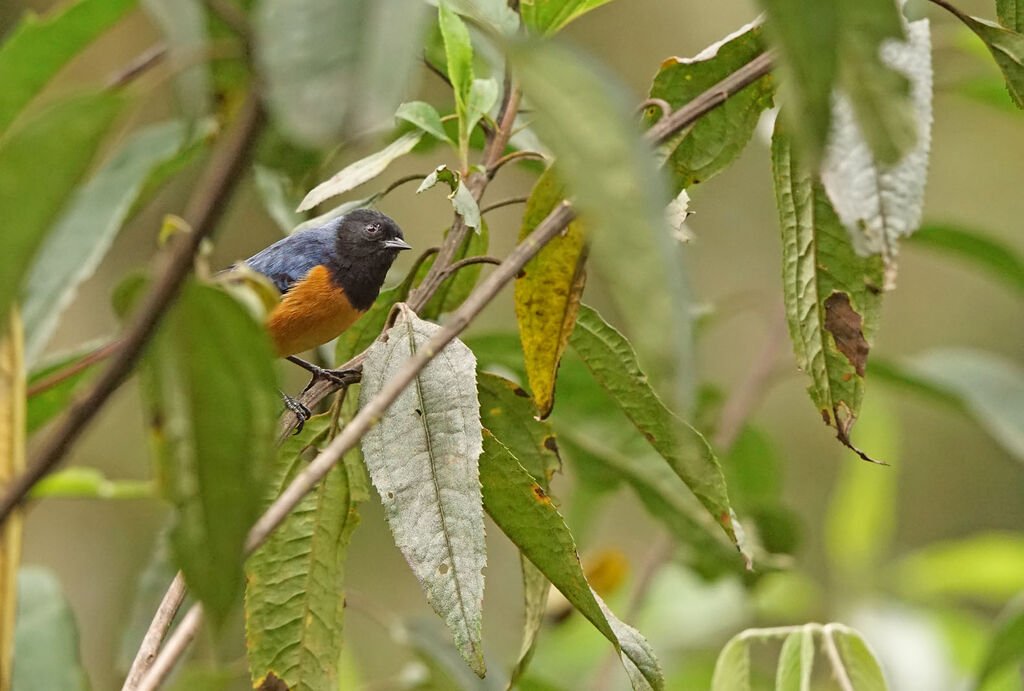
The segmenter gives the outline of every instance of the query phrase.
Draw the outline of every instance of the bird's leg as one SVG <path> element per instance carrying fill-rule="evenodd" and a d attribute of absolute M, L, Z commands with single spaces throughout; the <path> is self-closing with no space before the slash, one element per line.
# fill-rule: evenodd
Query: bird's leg
<path fill-rule="evenodd" d="M 355 374 L 355 370 L 347 370 L 327 369 L 301 359 L 295 356 L 286 356 L 287 360 L 302 367 L 312 374 L 314 380 L 321 379 L 326 379 L 340 386 L 346 386 L 354 381 L 347 375 Z"/>
<path fill-rule="evenodd" d="M 309 420 L 312 414 L 308 407 L 307 407 L 298 400 L 288 395 L 281 391 L 280 394 L 286 408 L 292 412 L 297 417 L 297 425 L 293 434 L 298 434 L 303 428 L 306 421 Z"/>

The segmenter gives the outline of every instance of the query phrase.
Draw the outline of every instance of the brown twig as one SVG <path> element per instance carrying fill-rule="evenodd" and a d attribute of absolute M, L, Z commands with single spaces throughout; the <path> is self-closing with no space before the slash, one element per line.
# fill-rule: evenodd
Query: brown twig
<path fill-rule="evenodd" d="M 26 392 L 27 398 L 31 398 L 52 388 L 64 382 L 82 371 L 114 354 L 122 344 L 121 339 L 117 339 L 98 348 L 80 359 L 36 382 L 29 387 Z"/>
<path fill-rule="evenodd" d="M 498 201 L 480 209 L 482 215 L 496 209 L 516 204 L 525 203 L 528 201 L 528 197 L 524 196 L 519 197 L 515 197 Z"/>
<path fill-rule="evenodd" d="M 187 612 L 180 623 L 154 661 L 151 667 L 136 687 L 137 691 L 156 691 L 172 670 L 177 660 L 184 652 L 199 630 L 203 617 L 202 606 L 196 602 Z"/>
<path fill-rule="evenodd" d="M 162 61 L 168 53 L 168 46 L 164 43 L 160 43 L 151 47 L 134 58 L 120 70 L 109 77 L 105 85 L 106 89 L 116 89 L 129 83 Z"/>
<path fill-rule="evenodd" d="M 186 587 L 182 573 L 178 572 L 164 596 L 145 635 L 123 685 L 122 691 L 137 689 L 140 682 L 155 660 L 161 644 L 186 594 Z"/>
<path fill-rule="evenodd" d="M 446 279 L 455 273 L 460 269 L 468 265 L 485 263 L 487 264 L 500 265 L 503 260 L 490 256 L 475 256 L 466 258 L 451 264 L 445 269 L 442 280 Z"/>
<path fill-rule="evenodd" d="M 514 151 L 499 158 L 488 170 L 488 174 L 491 178 L 504 165 L 512 161 L 525 158 L 531 158 L 539 160 L 547 160 L 547 158 L 543 153 L 534 151 L 524 150 L 519 151 Z"/>
<path fill-rule="evenodd" d="M 239 114 L 234 128 L 225 138 L 223 146 L 215 152 L 197 185 L 184 216 L 193 231 L 180 235 L 164 270 L 142 302 L 112 361 L 82 399 L 70 407 L 62 422 L 42 446 L 27 471 L 6 487 L 0 503 L 0 524 L 4 521 L 13 509 L 21 502 L 33 485 L 57 465 L 92 419 L 128 376 L 154 332 L 158 323 L 178 295 L 183 281 L 192 269 L 194 256 L 201 242 L 211 233 L 225 208 L 227 200 L 241 178 L 240 174 L 264 119 L 257 95 L 251 92 Z"/>

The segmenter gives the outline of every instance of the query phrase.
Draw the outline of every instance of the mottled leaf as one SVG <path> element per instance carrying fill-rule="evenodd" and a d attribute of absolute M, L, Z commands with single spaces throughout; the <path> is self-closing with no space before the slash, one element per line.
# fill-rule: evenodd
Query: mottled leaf
<path fill-rule="evenodd" d="M 522 0 L 519 7 L 521 16 L 525 25 L 542 35 L 550 35 L 558 31 L 570 22 L 588 12 L 611 1 L 609 0 Z"/>
<path fill-rule="evenodd" d="M 943 251 L 973 263 L 977 268 L 984 269 L 994 277 L 1004 282 L 1019 293 L 1024 294 L 1024 260 L 1016 250 L 1007 243 L 975 230 L 951 225 L 939 224 L 930 224 L 922 227 L 910 238 L 912 245 Z"/>
<path fill-rule="evenodd" d="M 240 303 L 214 287 L 188 282 L 144 359 L 141 382 L 151 430 L 161 494 L 177 507 L 177 521 L 170 533 L 172 552 L 190 587 L 215 623 L 222 623 L 240 595 L 243 583 L 243 543 L 261 507 L 273 442 L 272 431 L 279 409 L 271 345 L 265 330 Z"/>
<path fill-rule="evenodd" d="M 796 632 L 789 634 L 784 641 L 779 657 L 776 676 L 775 691 L 810 691 L 814 657 L 814 644 L 812 631 L 807 628 L 803 628 Z"/>
<path fill-rule="evenodd" d="M 360 519 L 355 506 L 364 499 L 365 487 L 360 488 L 358 450 L 349 453 L 289 514 L 285 520 L 246 562 L 246 610 L 247 650 L 254 687 L 262 684 L 271 674 L 293 691 L 300 691 L 337 688 L 337 666 L 341 649 L 345 599 L 343 594 L 344 568 L 349 540 Z M 279 449 L 267 503 L 272 502 L 307 464 L 306 451 L 315 451 L 327 441 L 331 416 L 325 415 L 309 420 L 301 433 L 288 439 Z"/>
<path fill-rule="evenodd" d="M 824 629 L 823 635 L 832 640 L 838 652 L 838 658 L 829 655 L 834 675 L 839 681 L 841 687 L 848 691 L 885 691 L 888 687 L 877 659 L 858 632 L 839 624 L 829 624 Z"/>
<path fill-rule="evenodd" d="M 74 299 L 79 285 L 93 274 L 131 212 L 153 170 L 174 157 L 185 143 L 186 129 L 180 122 L 168 122 L 141 129 L 75 192 L 68 205 L 42 244 L 27 276 L 23 306 L 26 335 L 26 359 L 29 366 L 33 364 L 53 334 L 60 316 Z"/>
<path fill-rule="evenodd" d="M 1019 33 L 1024 33 L 1024 0 L 996 0 L 996 4 L 997 16 L 1000 24 L 1006 28 Z"/>
<path fill-rule="evenodd" d="M 120 108 L 122 100 L 109 92 L 72 97 L 50 107 L 0 140 L 0 215 L 4 220 L 4 251 L 0 255 L 0 320 L 17 296 L 23 279 L 53 220 L 57 217 L 76 184 L 85 173 L 106 132 Z"/>
<path fill-rule="evenodd" d="M 637 362 L 636 355 L 629 343 L 621 334 L 605 322 L 596 311 L 584 305 L 580 309 L 576 327 L 570 339 L 571 344 L 595 377 L 646 438 L 685 483 L 732 540 L 739 543 L 735 525 L 735 515 L 730 505 L 722 470 L 708 443 L 698 431 L 672 413 L 654 392 Z"/>
<path fill-rule="evenodd" d="M 434 107 L 428 103 L 421 101 L 413 101 L 401 104 L 395 114 L 396 118 L 410 123 L 422 130 L 443 141 L 452 142 L 445 131 L 440 115 Z"/>
<path fill-rule="evenodd" d="M 497 439 L 513 453 L 519 462 L 543 488 L 547 489 L 553 475 L 561 466 L 556 439 L 549 423 L 536 419 L 534 406 L 529 394 L 513 382 L 494 374 L 481 372 L 478 379 L 478 388 L 482 423 Z"/>
<path fill-rule="evenodd" d="M 376 126 L 393 112 L 417 72 L 422 44 L 420 38 L 426 7 L 425 3 L 409 3 L 402 0 L 354 0 L 348 3 L 329 0 L 263 0 L 254 13 L 256 56 L 266 81 L 268 106 L 283 130 L 298 142 L 311 145 L 327 144 L 346 131 L 359 131 Z"/>
<path fill-rule="evenodd" d="M 14 657 L 17 661 L 11 687 L 13 691 L 35 691 L 41 689 L 59 689 L 63 691 L 87 691 L 90 687 L 79 651 L 79 634 L 71 607 L 56 576 L 49 570 L 41 567 L 27 566 L 20 569 L 18 575 L 17 619 Z"/>
<path fill-rule="evenodd" d="M 8 312 L 7 323 L 0 336 L 0 486 L 7 487 L 25 469 L 25 389 L 26 383 L 23 362 L 23 333 L 19 312 L 15 307 Z M 0 688 L 10 688 L 15 634 L 15 613 L 18 596 L 17 577 L 22 545 L 22 512 L 17 508 L 0 527 Z"/>
<path fill-rule="evenodd" d="M 208 42 L 206 17 L 204 4 L 199 0 L 141 0 L 141 5 L 160 28 L 166 39 L 169 59 L 172 63 L 179 66 L 173 73 L 176 93 L 181 110 L 187 120 L 194 122 L 211 110 L 211 83 L 208 62 L 202 58 Z"/>
<path fill-rule="evenodd" d="M 582 224 L 579 220 L 571 222 L 564 232 L 550 241 L 521 271 L 515 282 L 515 305 L 517 322 L 523 347 L 527 375 L 541 418 L 547 417 L 553 408 L 556 377 L 560 362 L 575 324 L 585 280 L 586 241 Z M 550 168 L 538 179 L 528 200 L 520 232 L 521 241 L 565 198 L 565 191 Z"/>
<path fill-rule="evenodd" d="M 774 86 L 773 76 L 766 75 L 725 101 L 722 105 L 703 116 L 687 130 L 683 138 L 675 138 L 666 146 L 669 150 L 666 166 L 673 178 L 673 192 L 710 179 L 734 160 L 750 140 L 762 112 L 772 106 Z M 715 84 L 753 59 L 764 50 L 761 26 L 747 25 L 691 58 L 670 58 L 664 61 L 654 79 L 650 92 L 650 97 L 664 99 L 675 109 L 688 103 Z M 652 123 L 663 115 L 659 109 L 652 107 L 647 116 Z"/>
<path fill-rule="evenodd" d="M 882 50 L 882 60 L 894 70 L 908 79 L 911 85 L 910 95 L 916 124 L 915 145 L 895 163 L 887 164 L 874 155 L 862 124 L 858 124 L 851 101 L 841 94 L 836 96 L 832 118 L 832 128 L 821 173 L 822 183 L 840 219 L 850 236 L 854 249 L 862 256 L 881 255 L 886 265 L 886 287 L 894 285 L 899 240 L 915 231 L 920 223 L 930 150 L 932 115 L 932 82 L 930 30 L 928 20 L 920 20 L 908 26 L 908 40 L 906 44 L 889 43 Z"/>
<path fill-rule="evenodd" d="M 648 644 L 636 631 L 618 621 L 597 597 L 587 582 L 577 555 L 574 541 L 548 495 L 507 449 L 489 433 L 484 432 L 483 453 L 480 458 L 480 477 L 485 507 L 497 525 L 521 551 L 551 582 L 620 652 L 634 689 L 661 689 L 664 685 L 659 666 Z"/>
<path fill-rule="evenodd" d="M 798 367 L 811 377 L 810 397 L 827 425 L 835 426 L 840 441 L 853 449 L 849 435 L 859 413 L 864 391 L 864 374 L 867 357 L 879 317 L 883 276 L 881 257 L 861 258 L 853 249 L 850 239 L 831 206 L 823 189 L 796 159 L 787 136 L 777 128 L 772 143 L 772 158 L 783 245 L 783 285 L 787 319 Z"/>
<path fill-rule="evenodd" d="M 749 643 L 746 637 L 741 633 L 730 640 L 722 650 L 717 659 L 715 666 L 711 684 L 711 691 L 750 691 L 751 687 L 750 674 L 750 656 Z"/>
<path fill-rule="evenodd" d="M 27 12 L 18 25 L 9 31 L 0 50 L 0 82 L 5 86 L 0 92 L 0 133 L 4 132 L 23 108 L 65 64 L 98 36 L 124 16 L 136 4 L 138 0 L 81 0 L 61 7 L 43 17 Z"/>
<path fill-rule="evenodd" d="M 330 198 L 344 193 L 378 176 L 396 159 L 410 152 L 423 136 L 422 130 L 406 133 L 381 150 L 349 165 L 324 182 L 313 188 L 302 201 L 297 210 L 301 212 L 315 207 Z"/>
<path fill-rule="evenodd" d="M 478 466 L 481 429 L 476 391 L 475 358 L 469 349 L 456 339 L 425 367 L 361 441 L 366 466 L 382 501 L 395 541 L 426 592 L 429 603 L 448 626 L 465 661 L 480 676 L 485 675 L 481 638 L 483 570 L 486 561 Z M 411 355 L 417 352 L 441 327 L 418 318 L 408 307 L 402 307 L 396 325 L 388 331 L 387 341 L 372 344 L 364 364 L 360 403 L 371 400 Z"/>
<path fill-rule="evenodd" d="M 983 41 L 1003 74 L 1008 92 L 1018 108 L 1024 108 L 1024 34 L 1017 32 L 1021 29 L 1013 30 L 998 25 L 990 21 L 969 16 L 947 2 L 938 3 L 956 16 Z M 1018 17 L 1017 22 L 1021 21 Z"/>

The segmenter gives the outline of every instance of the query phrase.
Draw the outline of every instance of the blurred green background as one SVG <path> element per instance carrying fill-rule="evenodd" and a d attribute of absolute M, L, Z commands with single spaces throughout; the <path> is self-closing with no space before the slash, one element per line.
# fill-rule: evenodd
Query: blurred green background
<path fill-rule="evenodd" d="M 677 688 L 701 688 L 723 642 L 746 626 L 839 620 L 861 629 L 880 654 L 894 689 L 958 689 L 968 661 L 1008 593 L 1024 588 L 1024 556 L 1007 562 L 1003 591 L 991 585 L 991 597 L 907 597 L 888 570 L 900 556 L 932 543 L 994 533 L 1018 534 L 1024 522 L 1024 472 L 1017 462 L 967 417 L 871 380 L 854 440 L 888 460 L 892 468 L 867 466 L 838 444 L 807 399 L 805 377 L 796 371 L 786 342 L 768 390 L 752 420 L 769 435 L 781 466 L 784 503 L 800 516 L 801 538 L 792 573 L 770 575 L 748 593 L 735 575 L 707 584 L 682 567 L 659 570 L 635 624 L 647 635 Z M 717 177 L 691 191 L 693 241 L 689 257 L 694 295 L 714 314 L 701 333 L 698 355 L 701 380 L 728 392 L 743 377 L 768 336 L 774 316 L 781 311 L 780 249 L 766 138 L 757 136 L 738 161 Z M 948 17 L 931 10 L 936 81 L 934 132 L 924 219 L 976 228 L 1024 252 L 1020 221 L 1024 183 L 1024 115 L 967 97 L 956 86 L 964 77 L 997 75 L 994 65 L 961 48 L 967 39 Z M 110 502 L 50 499 L 32 505 L 26 522 L 24 563 L 49 566 L 59 575 L 78 618 L 82 649 L 95 689 L 117 685 L 117 657 L 138 576 L 149 558 L 167 510 L 154 501 Z M 875 354 L 892 359 L 947 345 L 979 347 L 1024 361 L 1024 312 L 1019 297 L 962 263 L 907 242 L 901 253 L 898 289 L 886 296 Z M 567 37 L 616 72 L 641 102 L 662 59 L 693 54 L 757 16 L 751 0 L 618 0 L 570 25 Z M 433 616 L 387 530 L 379 504 L 366 503 L 349 557 L 348 580 L 352 589 L 345 634 L 350 662 L 373 688 L 390 688 L 388 679 L 416 673 L 413 654 L 393 636 L 394 620 Z M 120 279 L 152 258 L 163 214 L 180 212 L 191 181 L 186 174 L 164 190 L 122 232 L 97 274 L 85 284 L 50 345 L 53 352 L 118 331 L 108 295 Z M 639 574 L 663 552 L 662 529 L 624 488 L 603 499 L 587 526 L 572 524 L 585 495 L 574 492 L 573 465 L 554 484 L 587 563 L 608 549 L 625 554 L 628 574 L 607 599 L 627 620 Z M 123 388 L 74 450 L 70 463 L 101 467 L 109 477 L 145 478 L 150 470 L 138 396 L 132 385 Z M 535 671 L 571 688 L 622 688 L 626 677 L 606 664 L 607 645 L 577 620 L 543 633 Z M 491 524 L 484 632 L 489 656 L 499 667 L 515 655 L 520 637 L 520 578 L 517 554 Z M 69 65 L 51 89 L 55 93 L 102 80 L 162 37 L 138 10 Z M 216 268 L 248 256 L 281 236 L 248 181 L 234 200 L 217 236 L 211 263 Z M 415 195 L 408 185 L 385 199 L 380 208 L 397 220 L 416 249 L 437 244 L 452 212 L 441 194 Z M 517 236 L 521 207 L 510 207 L 489 214 L 493 255 L 504 256 Z M 154 87 L 154 97 L 131 116 L 139 123 L 172 114 L 161 68 L 140 82 Z M 507 289 L 472 329 L 476 334 L 514 328 L 511 291 Z M 533 175 L 508 168 L 488 190 L 484 203 L 528 193 Z M 864 559 L 828 556 L 843 552 L 836 536 L 859 526 L 878 538 Z M 0 30 L 6 32 L 24 9 L 47 10 L 52 2 L 0 3 Z M 439 162 L 432 156 L 404 158 L 388 170 L 387 179 L 428 170 Z M 379 140 L 341 150 L 324 176 L 377 147 Z M 423 69 L 419 89 L 425 99 L 440 95 L 441 84 Z M 993 16 L 991 2 L 963 0 L 958 6 L 975 15 Z M 282 367 L 291 391 L 302 387 L 303 376 L 292 366 Z M 599 278 L 588 287 L 587 300 L 600 302 Z M 402 256 L 392 275 L 403 275 L 414 257 Z M 835 501 L 838 486 L 850 492 L 846 502 Z M 949 628 L 967 641 L 954 647 Z"/>

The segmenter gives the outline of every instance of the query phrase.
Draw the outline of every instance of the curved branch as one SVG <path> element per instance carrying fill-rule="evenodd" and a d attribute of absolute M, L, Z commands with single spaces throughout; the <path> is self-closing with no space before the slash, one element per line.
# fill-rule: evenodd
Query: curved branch
<path fill-rule="evenodd" d="M 442 281 L 445 280 L 462 268 L 469 265 L 486 263 L 487 264 L 500 265 L 503 260 L 490 256 L 476 256 L 463 259 L 450 265 L 444 270 Z"/>
<path fill-rule="evenodd" d="M 480 209 L 482 215 L 496 209 L 511 205 L 522 203 L 526 203 L 528 201 L 528 197 L 523 196 L 521 197 L 515 197 L 499 201 L 491 204 Z"/>

